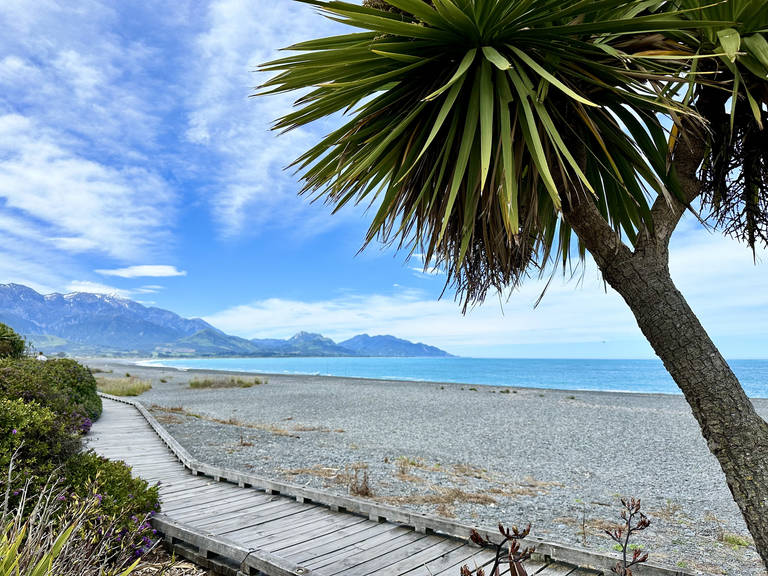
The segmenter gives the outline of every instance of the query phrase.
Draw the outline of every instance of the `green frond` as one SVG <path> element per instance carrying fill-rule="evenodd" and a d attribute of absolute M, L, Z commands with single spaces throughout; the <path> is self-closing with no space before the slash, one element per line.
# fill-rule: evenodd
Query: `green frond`
<path fill-rule="evenodd" d="M 696 113 L 679 96 L 691 78 L 691 63 L 720 56 L 740 70 L 768 70 L 768 47 L 762 34 L 744 32 L 740 18 L 764 16 L 755 12 L 755 2 L 725 2 L 744 5 L 741 11 L 725 10 L 720 2 L 709 9 L 692 0 L 665 1 L 603 0 L 393 0 L 354 4 L 340 1 L 305 0 L 321 13 L 361 32 L 300 43 L 287 49 L 296 53 L 263 65 L 262 70 L 276 74 L 262 86 L 263 93 L 303 92 L 296 110 L 277 120 L 274 128 L 287 131 L 343 110 L 349 120 L 294 162 L 303 179 L 303 191 L 339 207 L 353 201 L 379 205 L 365 242 L 379 239 L 412 250 L 418 247 L 427 256 L 427 264 L 441 266 L 466 302 L 481 300 L 489 289 L 514 285 L 530 272 L 542 269 L 550 258 L 566 265 L 572 254 L 584 255 L 583 247 L 572 248 L 571 233 L 560 217 L 561 205 L 577 198 L 594 201 L 609 223 L 632 243 L 642 229 L 653 229 L 649 204 L 656 196 L 682 195 L 668 168 L 668 143 L 661 118 Z"/>

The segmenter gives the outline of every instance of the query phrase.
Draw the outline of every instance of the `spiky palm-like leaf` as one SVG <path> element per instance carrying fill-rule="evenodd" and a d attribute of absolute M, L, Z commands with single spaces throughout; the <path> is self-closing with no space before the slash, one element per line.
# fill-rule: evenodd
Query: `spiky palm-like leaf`
<path fill-rule="evenodd" d="M 329 17 L 363 31 L 289 46 L 297 54 L 262 65 L 261 70 L 278 73 L 261 87 L 264 94 L 309 89 L 297 102 L 298 109 L 275 122 L 276 129 L 289 130 L 344 110 L 351 118 L 294 162 L 304 179 L 304 189 L 340 207 L 350 202 L 368 201 L 379 206 L 366 240 L 377 238 L 424 251 L 427 265 L 441 265 L 468 302 L 482 299 L 490 287 L 514 286 L 527 271 L 557 253 L 564 263 L 572 252 L 570 229 L 560 219 L 561 203 L 589 195 L 606 219 L 633 243 L 640 228 L 651 227 L 648 198 L 677 192 L 667 170 L 667 139 L 658 114 L 686 110 L 657 86 L 680 81 L 680 62 L 692 56 L 691 48 L 665 37 L 664 33 L 698 27 L 695 20 L 668 9 L 654 13 L 665 2 L 617 0 L 386 0 L 397 12 L 337 1 L 303 0 Z"/>
<path fill-rule="evenodd" d="M 720 57 L 708 60 L 697 72 L 702 72 L 691 94 L 693 102 L 706 91 L 709 110 L 703 111 L 711 121 L 709 140 L 710 152 L 704 166 L 703 178 L 705 187 L 702 199 L 716 223 L 728 233 L 747 242 L 754 251 L 757 242 L 768 246 L 768 194 L 768 139 L 765 130 L 768 126 L 768 8 L 764 0 L 733 0 L 711 4 L 695 0 L 679 0 L 679 6 L 686 10 L 685 15 L 703 21 L 714 20 L 733 21 L 729 27 L 704 26 L 693 35 L 680 35 L 678 39 L 700 54 L 717 53 Z"/>

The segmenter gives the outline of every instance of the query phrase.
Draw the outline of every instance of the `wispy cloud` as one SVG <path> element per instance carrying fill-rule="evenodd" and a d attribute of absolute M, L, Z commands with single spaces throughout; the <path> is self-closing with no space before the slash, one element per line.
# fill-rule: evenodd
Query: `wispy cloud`
<path fill-rule="evenodd" d="M 136 265 L 132 266 L 114 269 L 98 269 L 94 271 L 100 274 L 108 276 L 114 276 L 124 278 L 153 277 L 165 277 L 186 276 L 187 272 L 183 270 L 178 270 L 175 266 L 165 265 Z"/>
<path fill-rule="evenodd" d="M 339 341 L 362 332 L 374 334 L 391 334 L 412 340 L 423 341 L 458 353 L 477 355 L 516 355 L 516 346 L 535 344 L 565 344 L 571 342 L 601 342 L 605 340 L 636 340 L 639 330 L 631 323 L 631 316 L 614 293 L 596 302 L 592 291 L 579 290 L 574 286 L 559 286 L 552 290 L 538 310 L 532 308 L 541 286 L 532 284 L 502 305 L 492 300 L 462 316 L 456 303 L 451 300 L 437 300 L 422 291 L 403 290 L 390 294 L 355 295 L 337 299 L 317 301 L 301 301 L 272 298 L 232 308 L 210 316 L 205 319 L 223 330 L 247 337 L 286 337 L 300 330 L 320 332 Z M 588 324 L 578 319 L 586 315 L 590 318 Z"/>
<path fill-rule="evenodd" d="M 78 261 L 93 255 L 121 264 L 165 254 L 174 246 L 173 229 L 177 197 L 156 160 L 164 157 L 159 142 L 165 130 L 164 115 L 175 105 L 170 93 L 171 77 L 155 73 L 168 59 L 160 58 L 158 46 L 146 43 L 162 36 L 130 34 L 125 28 L 121 5 L 98 0 L 84 0 L 75 5 L 48 0 L 34 3 L 0 2 L 0 96 L 0 236 L 19 247 L 13 255 L 18 262 L 46 262 L 43 266 L 26 266 L 26 275 L 13 277 L 35 286 L 61 289 L 69 279 L 85 273 Z M 172 26 L 182 40 L 185 28 L 183 17 L 165 24 L 159 15 L 147 20 L 149 26 Z M 181 15 L 187 2 L 180 2 L 172 14 Z M 141 8 L 134 6 L 132 17 L 142 19 Z"/>
<path fill-rule="evenodd" d="M 199 88 L 189 101 L 187 138 L 218 156 L 218 169 L 211 187 L 210 204 L 222 237 L 257 234 L 271 228 L 288 229 L 298 234 L 317 233 L 341 224 L 347 216 L 330 219 L 323 206 L 310 206 L 307 200 L 295 197 L 299 186 L 290 172 L 283 169 L 315 141 L 323 128 L 297 129 L 278 138 L 270 130 L 271 122 L 291 109 L 292 99 L 287 97 L 249 98 L 254 86 L 266 80 L 266 76 L 254 72 L 256 66 L 278 56 L 278 49 L 300 40 L 324 34 L 334 27 L 303 4 L 282 0 L 260 3 L 258 7 L 246 0 L 215 0 L 208 6 L 206 30 L 198 36 L 195 44 L 197 68 L 191 73 L 188 84 Z"/>
<path fill-rule="evenodd" d="M 67 252 L 98 252 L 119 259 L 128 260 L 152 253 L 168 240 L 167 221 L 172 212 L 174 194 L 161 177 L 142 167 L 130 166 L 118 168 L 84 158 L 72 150 L 71 139 L 25 116 L 14 114 L 0 115 L 0 198 L 14 217 L 23 218 L 29 228 L 39 237 L 47 237 L 54 248 Z"/>

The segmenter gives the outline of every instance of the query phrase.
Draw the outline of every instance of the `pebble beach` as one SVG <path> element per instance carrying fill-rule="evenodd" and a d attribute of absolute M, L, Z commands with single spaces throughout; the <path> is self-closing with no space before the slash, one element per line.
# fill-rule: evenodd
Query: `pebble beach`
<path fill-rule="evenodd" d="M 153 388 L 138 397 L 185 448 L 201 460 L 263 476 L 342 494 L 352 491 L 377 501 L 483 526 L 532 524 L 532 534 L 551 540 L 609 553 L 613 544 L 603 530 L 618 521 L 621 497 L 639 497 L 652 526 L 637 536 L 636 544 L 648 551 L 653 562 L 686 569 L 694 573 L 766 576 L 738 509 L 683 397 L 671 395 L 567 391 L 313 376 L 259 375 L 260 384 L 242 388 L 190 388 L 190 380 L 237 378 L 252 382 L 255 375 L 144 366 L 91 358 L 85 362 L 106 377 L 129 375 L 150 382 Z M 764 418 L 768 417 L 768 400 L 755 399 L 755 407 Z"/>

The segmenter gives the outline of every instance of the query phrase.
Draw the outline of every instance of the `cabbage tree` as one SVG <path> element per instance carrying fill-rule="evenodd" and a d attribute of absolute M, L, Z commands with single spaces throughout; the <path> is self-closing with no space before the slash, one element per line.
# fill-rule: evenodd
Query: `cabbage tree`
<path fill-rule="evenodd" d="M 768 121 L 768 13 L 762 0 L 446 0 L 367 0 L 363 5 L 331 0 L 303 0 L 328 17 L 352 27 L 349 34 L 307 41 L 288 48 L 293 54 L 261 66 L 272 74 L 259 93 L 299 92 L 296 109 L 275 122 L 275 129 L 288 130 L 343 112 L 341 125 L 293 162 L 304 182 L 303 192 L 340 208 L 351 202 L 378 206 L 364 242 L 379 240 L 425 254 L 425 266 L 442 268 L 465 307 L 483 300 L 488 292 L 512 288 L 531 275 L 591 254 L 607 282 L 625 299 L 642 331 L 685 396 L 741 510 L 763 560 L 768 566 L 768 424 L 758 415 L 735 376 L 672 281 L 668 268 L 669 240 L 686 209 L 696 211 L 753 248 L 768 241 L 768 139 L 763 127 Z"/>

